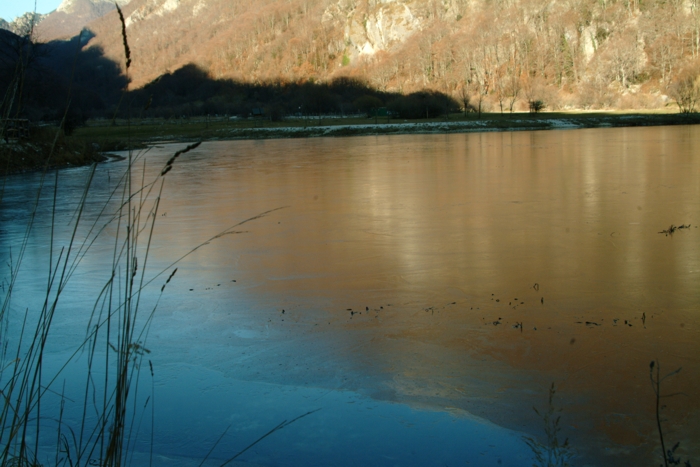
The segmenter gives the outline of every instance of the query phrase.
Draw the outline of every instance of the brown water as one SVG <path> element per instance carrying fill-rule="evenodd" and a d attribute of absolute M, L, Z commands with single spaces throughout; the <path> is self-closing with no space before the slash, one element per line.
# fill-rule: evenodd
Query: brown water
<path fill-rule="evenodd" d="M 371 397 L 436 410 L 467 411 L 511 429 L 542 437 L 543 424 L 531 406 L 546 409 L 549 384 L 557 385 L 556 405 L 562 408 L 562 432 L 579 453 L 578 465 L 656 465 L 661 461 L 654 411 L 655 398 L 649 379 L 649 362 L 658 359 L 664 372 L 684 368 L 662 384 L 664 393 L 684 393 L 664 400 L 663 419 L 667 444 L 678 440 L 692 459 L 700 458 L 700 231 L 700 127 L 660 127 L 648 128 L 253 141 L 209 142 L 178 160 L 169 175 L 157 225 L 153 261 L 160 267 L 234 224 L 268 210 L 282 208 L 234 229 L 238 233 L 218 238 L 187 257 L 159 309 L 149 341 L 163 363 L 189 361 L 247 380 L 358 391 Z M 178 146 L 151 149 L 145 159 L 155 172 Z M 670 235 L 658 233 L 672 225 L 691 225 Z M 117 172 L 118 163 L 100 170 Z"/>
<path fill-rule="evenodd" d="M 676 439 L 698 456 L 700 359 L 700 128 L 692 127 L 649 128 L 210 143 L 173 172 L 178 196 L 166 196 L 167 223 L 162 231 L 178 232 L 170 241 L 187 246 L 196 233 L 217 232 L 235 221 L 273 208 L 286 207 L 245 226 L 248 233 L 216 241 L 197 253 L 193 261 L 214 278 L 233 270 L 239 291 L 266 311 L 256 325 L 314 334 L 334 364 L 368 376 L 347 384 L 381 397 L 420 405 L 463 408 L 502 425 L 526 431 L 539 423 L 532 404 L 544 409 L 549 383 L 556 383 L 565 433 L 579 450 L 595 459 L 614 454 L 647 458 L 656 447 L 654 396 L 649 380 L 649 361 L 659 359 L 663 370 L 684 369 L 663 384 L 668 392 L 685 393 L 665 401 L 667 440 Z M 669 236 L 658 233 L 672 225 L 692 225 Z"/>

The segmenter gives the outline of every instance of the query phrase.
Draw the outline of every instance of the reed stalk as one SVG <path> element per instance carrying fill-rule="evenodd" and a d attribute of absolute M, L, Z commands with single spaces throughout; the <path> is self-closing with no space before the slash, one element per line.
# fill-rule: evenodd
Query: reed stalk
<path fill-rule="evenodd" d="M 58 170 L 53 173 L 53 187 L 49 182 L 49 162 L 41 172 L 22 240 L 9 251 L 8 275 L 2 284 L 0 315 L 0 467 L 39 466 L 51 461 L 54 466 L 78 467 L 92 465 L 119 467 L 130 463 L 143 419 L 150 416 L 150 458 L 152 463 L 154 431 L 154 370 L 146 343 L 148 332 L 159 303 L 176 272 L 178 263 L 203 246 L 226 235 L 239 233 L 238 227 L 282 208 L 273 209 L 239 222 L 199 244 L 161 270 L 149 271 L 149 261 L 161 199 L 167 176 L 180 156 L 197 148 L 200 143 L 194 143 L 176 152 L 150 180 L 146 179 L 146 150 L 137 152 L 129 148 L 126 167 L 106 199 L 99 204 L 92 201 L 91 194 L 97 168 L 94 163 L 87 172 L 75 211 L 68 222 L 68 235 L 60 234 L 64 221 L 59 218 L 59 187 L 62 179 Z M 60 313 L 77 312 L 61 306 L 69 284 L 81 265 L 93 255 L 103 255 L 93 247 L 106 242 L 111 245 L 111 263 L 89 309 L 83 311 L 87 329 L 67 358 L 55 368 L 45 364 Z M 34 279 L 43 283 L 40 308 L 33 309 L 21 303 L 26 296 L 17 295 L 18 282 L 41 211 L 47 190 L 51 190 L 50 231 L 45 276 Z M 67 393 L 65 386 L 66 368 L 85 359 L 81 394 Z M 131 61 L 123 14 L 117 5 L 122 28 L 127 74 Z M 151 303 L 144 299 L 144 293 L 157 280 L 168 275 Z M 282 423 L 226 462 L 231 461 L 266 437 L 307 415 Z M 78 423 L 66 419 L 66 406 L 78 407 L 80 415 Z M 56 436 L 54 452 L 47 456 L 46 429 Z M 150 386 L 141 384 L 145 361 L 150 371 Z M 144 406 L 138 405 L 140 391 L 147 391 Z M 49 395 L 60 400 L 52 405 L 46 400 Z"/>
<path fill-rule="evenodd" d="M 0 341 L 2 345 L 2 360 L 0 366 L 0 466 L 40 466 L 42 432 L 53 414 L 44 408 L 46 395 L 53 392 L 67 366 L 81 354 L 87 354 L 87 365 L 81 405 L 82 415 L 79 426 L 69 426 L 64 420 L 64 409 L 68 397 L 62 388 L 57 417 L 55 465 L 89 465 L 119 466 L 124 465 L 136 411 L 135 400 L 143 357 L 149 352 L 143 343 L 157 304 L 141 319 L 141 296 L 147 281 L 146 270 L 165 178 L 159 174 L 150 184 L 145 182 L 145 164 L 140 181 L 134 181 L 135 165 L 144 155 L 129 150 L 128 164 L 114 191 L 101 208 L 95 220 L 87 224 L 84 219 L 96 166 L 90 167 L 76 211 L 72 217 L 70 234 L 62 245 L 56 236 L 59 171 L 54 176 L 49 245 L 43 302 L 39 310 L 26 309 L 18 316 L 13 301 L 18 279 L 39 212 L 42 195 L 47 188 L 48 162 L 41 175 L 23 238 L 15 252 L 10 252 L 8 278 L 4 281 L 0 318 Z M 62 311 L 60 304 L 68 283 L 97 240 L 106 234 L 109 226 L 115 227 L 111 269 L 87 318 L 87 333 L 61 368 L 48 370 L 44 363 L 56 315 Z M 10 320 L 22 319 L 22 325 L 17 333 L 10 334 Z M 104 379 L 98 381 L 98 361 L 104 370 Z M 115 201 L 119 201 L 117 209 L 108 214 Z M 173 159 L 166 166 L 172 169 Z"/>

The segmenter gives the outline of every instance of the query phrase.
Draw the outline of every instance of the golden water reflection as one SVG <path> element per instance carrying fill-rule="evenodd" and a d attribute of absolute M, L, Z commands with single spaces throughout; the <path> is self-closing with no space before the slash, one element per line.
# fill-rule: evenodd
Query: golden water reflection
<path fill-rule="evenodd" d="M 372 375 L 355 383 L 356 389 L 419 405 L 461 407 L 517 430 L 537 423 L 531 405 L 543 406 L 548 383 L 557 382 L 568 419 L 565 430 L 569 436 L 586 440 L 581 456 L 597 459 L 605 451 L 590 443 L 618 443 L 606 455 L 646 457 L 653 448 L 653 396 L 648 380 L 648 361 L 658 358 L 667 369 L 684 366 L 669 390 L 687 395 L 668 403 L 668 431 L 697 455 L 699 434 L 700 333 L 700 127 L 661 127 L 646 128 L 258 141 L 205 143 L 196 154 L 177 162 L 161 208 L 168 213 L 157 226 L 157 238 L 167 246 L 156 253 L 171 256 L 245 218 L 279 207 L 286 207 L 241 227 L 246 233 L 223 237 L 190 256 L 183 266 L 202 284 L 237 278 L 236 288 L 218 295 L 218 311 L 241 299 L 260 304 L 251 312 L 252 327 L 283 330 L 290 339 L 307 334 L 312 351 L 299 348 L 296 355 L 337 376 L 328 366 Z M 692 226 L 669 236 L 658 233 L 672 224 Z M 321 341 L 327 360 L 316 354 Z"/>

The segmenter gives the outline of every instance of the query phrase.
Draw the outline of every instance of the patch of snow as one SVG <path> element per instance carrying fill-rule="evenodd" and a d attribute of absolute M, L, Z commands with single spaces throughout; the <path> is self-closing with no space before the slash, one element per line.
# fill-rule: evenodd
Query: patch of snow
<path fill-rule="evenodd" d="M 564 129 L 569 128 L 579 128 L 582 126 L 574 122 L 568 120 L 558 119 L 553 119 L 551 120 L 546 120 L 546 122 L 550 123 L 551 127 L 554 128 Z"/>
<path fill-rule="evenodd" d="M 353 124 L 345 125 L 331 125 L 296 127 L 272 127 L 237 129 L 222 129 L 218 130 L 222 138 L 232 137 L 237 138 L 304 137 L 370 135 L 412 134 L 445 133 L 486 132 L 511 131 L 526 131 L 550 129 L 573 129 L 582 128 L 582 125 L 574 120 L 562 119 L 546 119 L 534 121 L 527 119 L 513 119 L 508 121 L 509 125 L 505 127 L 497 125 L 502 122 L 490 120 L 468 121 L 453 121 L 406 123 Z M 601 127 L 607 125 L 596 125 Z"/>

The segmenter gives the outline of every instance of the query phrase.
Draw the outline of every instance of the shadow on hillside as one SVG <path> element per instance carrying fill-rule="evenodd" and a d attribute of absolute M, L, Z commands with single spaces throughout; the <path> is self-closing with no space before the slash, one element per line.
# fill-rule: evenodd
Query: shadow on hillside
<path fill-rule="evenodd" d="M 430 118 L 459 110 L 459 104 L 449 96 L 435 91 L 425 91 L 406 95 L 379 91 L 358 80 L 347 78 L 337 78 L 327 83 L 303 82 L 284 82 L 248 83 L 225 79 L 214 79 L 204 70 L 193 64 L 188 64 L 174 72 L 163 75 L 142 88 L 131 93 L 132 109 L 145 109 L 142 115 L 156 117 L 175 117 L 203 115 L 261 116 L 273 120 L 279 120 L 286 116 L 345 115 L 358 113 L 372 114 L 389 112 L 401 118 Z"/>
<path fill-rule="evenodd" d="M 324 83 L 306 82 L 282 82 L 249 83 L 225 79 L 215 79 L 197 65 L 189 64 L 171 73 L 165 74 L 143 87 L 123 95 L 128 82 L 119 64 L 105 57 L 101 48 L 88 45 L 94 33 L 86 29 L 70 40 L 58 40 L 43 44 L 36 43 L 7 31 L 0 31 L 0 90 L 5 96 L 0 107 L 3 116 L 27 118 L 33 121 L 60 120 L 69 101 L 69 120 L 77 126 L 88 118 L 139 117 L 187 117 L 205 115 L 249 116 L 280 120 L 287 116 L 351 115 L 357 113 L 405 118 L 431 118 L 459 110 L 459 104 L 449 96 L 435 91 L 424 91 L 406 95 L 379 91 L 356 79 L 340 78 Z"/>
<path fill-rule="evenodd" d="M 118 64 L 105 57 L 100 47 L 89 47 L 88 42 L 94 35 L 88 30 L 83 30 L 80 34 L 68 40 L 58 40 L 45 43 L 36 43 L 5 30 L 0 35 L 0 89 L 5 97 L 0 108 L 3 116 L 20 117 L 36 120 L 59 120 L 70 101 L 69 118 L 78 121 L 115 110 L 127 81 Z"/>

